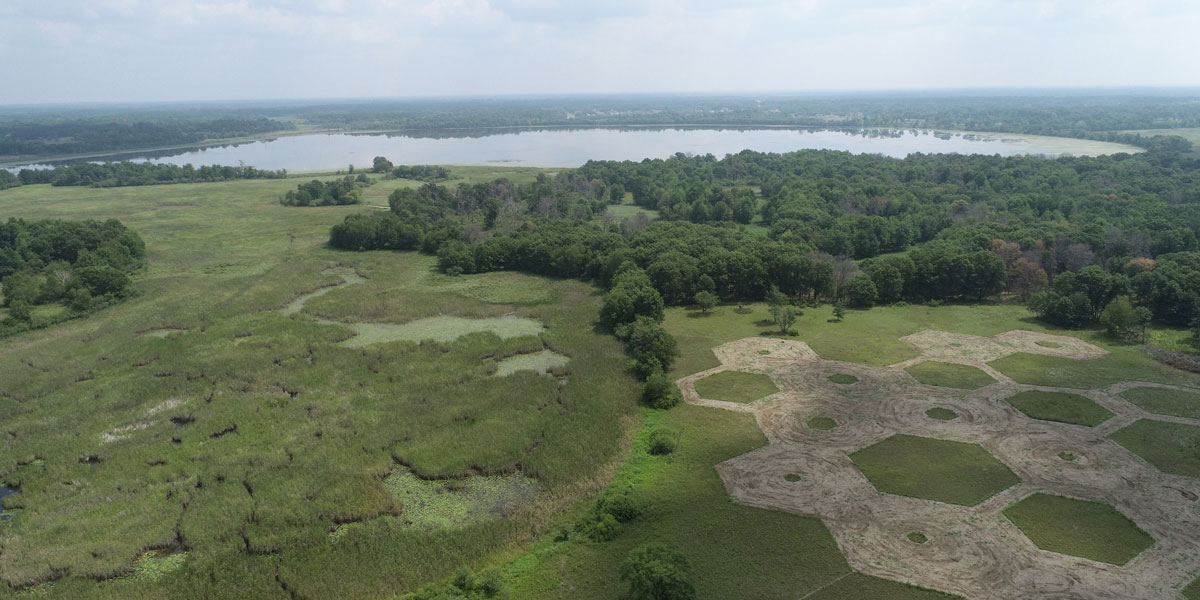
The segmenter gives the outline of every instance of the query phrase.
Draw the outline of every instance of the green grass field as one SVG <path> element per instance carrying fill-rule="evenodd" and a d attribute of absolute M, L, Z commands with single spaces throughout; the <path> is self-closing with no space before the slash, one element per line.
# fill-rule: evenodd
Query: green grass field
<path fill-rule="evenodd" d="M 1200 600 L 1200 576 L 1186 586 L 1182 591 L 1184 597 L 1190 600 Z"/>
<path fill-rule="evenodd" d="M 1167 388 L 1147 387 L 1138 387 L 1127 390 L 1120 395 L 1148 412 L 1165 415 L 1196 419 L 1200 419 L 1200 394 Z"/>
<path fill-rule="evenodd" d="M 901 434 L 897 434 L 851 454 L 851 459 L 873 485 L 882 492 L 967 506 L 972 506 L 1021 481 L 1013 472 L 979 445 Z"/>
<path fill-rule="evenodd" d="M 297 181 L 255 181 L 104 189 L 28 186 L 0 193 L 0 210 L 16 218 L 118 218 L 146 239 L 149 268 L 136 276 L 136 296 L 84 319 L 0 340 L 0 421 L 9 433 L 0 456 L 0 479 L 23 492 L 6 499 L 8 521 L 0 525 L 0 580 L 17 587 L 36 585 L 52 597 L 92 598 L 311 597 L 377 597 L 400 593 L 469 565 L 502 558 L 549 526 L 557 511 L 602 486 L 601 469 L 617 458 L 639 393 L 617 340 L 592 330 L 600 299 L 590 285 L 503 273 L 448 278 L 433 272 L 434 259 L 411 253 L 343 253 L 325 249 L 329 226 L 363 207 L 289 208 L 276 200 Z M 540 324 L 503 340 L 494 326 L 441 342 L 382 342 L 358 348 L 341 345 L 362 323 L 396 323 L 444 314 L 466 320 L 504 317 Z M 500 502 L 504 486 L 457 485 L 440 491 L 451 515 L 464 506 L 491 506 L 450 527 L 417 526 L 438 521 L 419 505 L 425 496 L 393 492 L 386 480 L 401 469 L 430 479 L 520 473 L 529 480 L 515 502 Z M 539 353 L 548 346 L 571 358 L 564 380 L 524 369 L 498 378 L 495 357 Z M 289 314 L 277 310 L 318 288 L 330 290 Z M 409 184 L 389 180 L 367 190 L 386 199 L 387 187 Z M 350 274 L 363 281 L 332 288 Z"/>
<path fill-rule="evenodd" d="M 989 362 L 989 366 L 1023 384 L 1080 389 L 1099 389 L 1124 381 L 1148 381 L 1184 385 L 1194 383 L 1196 377 L 1157 362 L 1139 350 L 1128 348 L 1121 349 L 1107 348 L 1112 352 L 1102 357 L 1085 360 L 1039 355 L 1027 353 L 1017 353 Z"/>
<path fill-rule="evenodd" d="M 768 376 L 761 374 L 732 371 L 722 371 L 695 381 L 695 388 L 697 393 L 701 398 L 731 402 L 748 403 L 778 392 L 778 388 Z"/>
<path fill-rule="evenodd" d="M 929 361 L 925 361 L 905 368 L 908 373 L 921 383 L 927 385 L 960 389 L 977 389 L 995 383 L 995 379 L 978 368 L 967 365 Z"/>
<path fill-rule="evenodd" d="M 1006 401 L 1024 414 L 1035 419 L 1093 427 L 1109 419 L 1115 414 L 1097 403 L 1085 397 L 1075 394 L 1060 392 L 1024 391 L 1007 398 Z"/>
<path fill-rule="evenodd" d="M 1141 419 L 1111 434 L 1110 438 L 1152 464 L 1163 472 L 1200 478 L 1200 455 L 1196 450 L 1200 445 L 1200 427 L 1146 419 Z"/>
<path fill-rule="evenodd" d="M 1041 493 L 1037 493 L 1005 508 L 1003 512 L 1038 548 L 1116 565 L 1123 565 L 1153 544 L 1154 540 L 1127 517 L 1108 504 Z"/>

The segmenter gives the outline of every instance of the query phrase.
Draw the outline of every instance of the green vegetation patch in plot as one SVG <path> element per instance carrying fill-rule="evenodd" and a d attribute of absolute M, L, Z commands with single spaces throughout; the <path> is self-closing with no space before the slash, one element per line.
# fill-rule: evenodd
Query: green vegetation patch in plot
<path fill-rule="evenodd" d="M 832 418 L 825 416 L 817 416 L 809 419 L 807 422 L 807 426 L 812 429 L 821 430 L 831 430 L 837 428 L 837 422 Z"/>
<path fill-rule="evenodd" d="M 1121 566 L 1154 544 L 1154 539 L 1123 514 L 1108 504 L 1041 493 L 1037 493 L 1005 508 L 1003 512 L 1035 545 L 1042 549 Z"/>
<path fill-rule="evenodd" d="M 398 471 L 385 480 L 384 484 L 392 495 L 403 504 L 403 519 L 419 529 L 448 529 L 459 528 L 494 517 L 503 516 L 506 512 L 531 501 L 538 491 L 538 482 L 519 473 L 512 475 L 472 476 L 463 479 L 443 480 L 421 480 L 408 471 Z"/>
<path fill-rule="evenodd" d="M 925 361 L 905 368 L 906 371 L 922 384 L 941 387 L 947 387 L 961 389 L 977 389 L 995 383 L 995 379 L 981 370 L 973 366 L 933 361 Z"/>
<path fill-rule="evenodd" d="M 598 544 L 572 532 L 568 541 L 551 543 L 548 535 L 534 550 L 517 561 L 523 569 L 509 578 L 511 598 L 566 598 L 573 600 L 597 600 L 623 597 L 629 586 L 613 576 L 630 550 L 648 542 L 660 542 L 683 552 L 690 566 L 698 598 L 798 598 L 832 583 L 851 571 L 821 519 L 733 503 L 713 465 L 768 444 L 753 415 L 684 404 L 669 411 L 641 410 L 645 424 L 628 461 L 621 467 L 609 488 L 622 494 L 627 489 L 631 499 L 643 509 L 643 516 L 621 525 L 616 539 Z M 647 436 L 662 427 L 674 429 L 685 440 L 667 460 L 646 452 Z"/>
<path fill-rule="evenodd" d="M 1094 427 L 1116 415 L 1092 400 L 1079 395 L 1063 392 L 1024 391 L 1007 398 L 1007 402 L 1025 415 L 1035 419 Z"/>
<path fill-rule="evenodd" d="M 898 434 L 851 454 L 851 459 L 875 487 L 882 492 L 967 506 L 973 506 L 1020 481 L 1019 477 L 980 446 L 975 444 Z"/>
<path fill-rule="evenodd" d="M 1197 451 L 1200 446 L 1200 427 L 1189 425 L 1145 419 L 1141 419 L 1111 434 L 1110 438 L 1150 463 L 1163 472 L 1200 478 L 1200 455 Z"/>
<path fill-rule="evenodd" d="M 911 542 L 918 544 L 924 544 L 928 542 L 928 537 L 924 533 L 920 532 L 909 532 L 906 536 Z"/>
<path fill-rule="evenodd" d="M 947 421 L 955 419 L 959 416 L 955 411 L 942 407 L 935 407 L 925 411 L 926 416 L 933 419 Z"/>
<path fill-rule="evenodd" d="M 1036 340 L 1034 343 L 1039 346 L 1055 349 L 1053 348 L 1061 348 L 1061 344 L 1054 342 L 1043 340 Z"/>
<path fill-rule="evenodd" d="M 144 554 L 134 563 L 134 571 L 131 577 L 142 580 L 157 581 L 179 569 L 183 566 L 188 554 L 186 551 L 178 552 L 150 551 Z"/>
<path fill-rule="evenodd" d="M 748 403 L 780 391 L 768 375 L 735 371 L 722 371 L 696 381 L 694 385 L 697 393 L 701 398 L 722 401 L 742 403 Z"/>
<path fill-rule="evenodd" d="M 828 376 L 828 380 L 839 385 L 850 385 L 858 382 L 859 380 L 856 376 L 842 373 L 839 373 Z"/>
<path fill-rule="evenodd" d="M 569 362 L 570 358 L 549 350 L 543 350 L 535 353 L 518 354 L 499 361 L 496 375 L 501 376 L 511 375 L 519 371 L 525 370 L 534 371 L 543 375 L 554 369 L 563 367 Z"/>
<path fill-rule="evenodd" d="M 804 481 L 806 479 L 802 475 L 794 473 L 790 473 L 783 476 L 785 480 L 792 483 Z"/>
<path fill-rule="evenodd" d="M 1125 391 L 1121 395 L 1134 404 L 1151 413 L 1196 419 L 1200 419 L 1200 394 L 1168 388 L 1148 387 L 1137 387 Z"/>
<path fill-rule="evenodd" d="M 375 344 L 399 341 L 407 341 L 418 342 L 428 340 L 443 342 L 451 342 L 469 334 L 484 332 L 492 333 L 501 339 L 537 335 L 543 331 L 543 325 L 535 320 L 507 315 L 495 318 L 477 319 L 449 316 L 441 316 L 422 319 L 399 325 L 383 323 L 352 323 L 344 325 L 356 331 L 357 335 L 343 342 L 343 346 L 354 348 Z"/>
<path fill-rule="evenodd" d="M 811 600 L 963 600 L 960 596 L 945 593 L 903 583 L 871 576 L 860 573 L 853 573 L 805 598 Z"/>
<path fill-rule="evenodd" d="M 1126 349 L 1123 353 L 1115 351 L 1102 357 L 1083 360 L 1026 353 L 1017 353 L 991 361 L 988 365 L 1020 383 L 1040 386 L 1082 389 L 1100 389 L 1122 381 L 1147 380 L 1164 383 L 1181 382 L 1183 373 L 1160 364 L 1139 351 Z"/>
<path fill-rule="evenodd" d="M 1200 600 L 1200 577 L 1197 577 L 1183 589 L 1182 594 L 1189 600 Z"/>

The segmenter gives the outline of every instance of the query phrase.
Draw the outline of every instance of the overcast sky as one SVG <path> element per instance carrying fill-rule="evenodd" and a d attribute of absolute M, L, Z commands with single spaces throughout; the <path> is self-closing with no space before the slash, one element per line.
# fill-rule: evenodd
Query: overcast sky
<path fill-rule="evenodd" d="M 0 0 L 0 104 L 53 102 L 385 97 L 474 94 L 847 90 L 1070 86 L 1200 86 L 1200 52 L 1194 42 L 1200 27 L 1200 2 L 1189 0 L 793 0 L 137 0 Z"/>

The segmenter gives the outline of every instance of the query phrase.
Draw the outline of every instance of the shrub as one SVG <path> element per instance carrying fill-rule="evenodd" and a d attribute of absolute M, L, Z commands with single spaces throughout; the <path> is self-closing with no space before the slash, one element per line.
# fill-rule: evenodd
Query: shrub
<path fill-rule="evenodd" d="M 643 386 L 642 401 L 644 405 L 657 409 L 669 409 L 679 404 L 682 400 L 681 393 L 676 385 L 660 372 L 649 375 Z"/>
<path fill-rule="evenodd" d="M 692 600 L 697 596 L 691 581 L 690 568 L 685 558 L 677 551 L 659 543 L 653 543 L 636 548 L 630 552 L 620 566 L 620 578 L 629 584 L 629 597 L 633 600 Z"/>
<path fill-rule="evenodd" d="M 848 302 L 851 306 L 858 308 L 870 308 L 876 303 L 878 296 L 877 288 L 871 277 L 865 274 L 860 274 L 850 279 L 845 288 Z"/>
<path fill-rule="evenodd" d="M 648 452 L 653 455 L 664 455 L 672 453 L 676 448 L 676 433 L 669 429 L 661 428 L 652 431 L 649 437 Z"/>

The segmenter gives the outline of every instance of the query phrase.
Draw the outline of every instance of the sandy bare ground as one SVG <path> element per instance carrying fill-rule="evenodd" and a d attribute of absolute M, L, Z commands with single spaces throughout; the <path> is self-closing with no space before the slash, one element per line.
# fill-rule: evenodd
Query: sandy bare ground
<path fill-rule="evenodd" d="M 803 342 L 748 337 L 713 349 L 723 365 L 678 380 L 687 402 L 753 413 L 770 442 L 767 446 L 716 465 L 730 495 L 745 504 L 823 518 L 852 567 L 862 572 L 962 595 L 973 600 L 1046 598 L 1059 599 L 1180 599 L 1180 591 L 1200 569 L 1200 480 L 1162 473 L 1105 436 L 1141 417 L 1200 425 L 1199 421 L 1148 414 L 1117 395 L 1130 387 L 1154 384 L 1127 381 L 1099 391 L 1020 385 L 990 369 L 998 383 L 972 391 L 924 386 L 909 376 L 902 367 L 927 359 L 986 367 L 983 363 L 1017 351 L 1082 359 L 1104 355 L 1106 351 L 1074 338 L 1018 330 L 987 338 L 926 330 L 902 339 L 922 355 L 886 368 L 822 360 Z M 1023 481 L 974 507 L 966 507 L 878 492 L 851 462 L 849 454 L 898 432 L 979 444 L 1006 463 Z M 1000 511 L 1036 491 L 1110 503 L 1157 540 L 1154 545 L 1124 566 L 1115 566 L 1037 549 Z M 1117 414 L 1095 428 L 1033 420 L 1016 411 L 1003 399 L 1023 390 L 1067 391 L 1089 397 Z M 724 403 L 697 397 L 694 381 L 723 369 L 767 373 L 782 391 L 749 404 Z M 833 418 L 839 426 L 829 431 L 809 429 L 805 421 L 818 414 Z M 924 412 L 932 407 L 948 407 L 960 416 L 948 422 L 928 418 Z M 859 382 L 843 386 L 827 380 L 835 372 L 858 376 Z M 905 537 L 910 532 L 923 532 L 930 541 L 918 545 Z M 784 474 L 801 474 L 800 482 L 787 482 Z M 1076 455 L 1074 462 L 1059 458 L 1061 451 Z M 1059 347 L 1038 346 L 1037 341 L 1053 343 Z"/>

